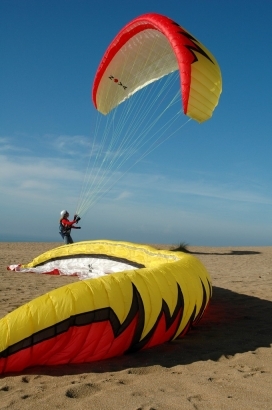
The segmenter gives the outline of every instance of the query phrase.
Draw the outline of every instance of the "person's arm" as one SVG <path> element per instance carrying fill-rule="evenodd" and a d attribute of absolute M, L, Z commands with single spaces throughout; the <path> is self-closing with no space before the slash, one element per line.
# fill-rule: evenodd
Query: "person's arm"
<path fill-rule="evenodd" d="M 76 220 L 70 221 L 66 219 L 63 219 L 61 222 L 63 226 L 66 226 L 73 227 L 72 225 L 76 223 Z"/>

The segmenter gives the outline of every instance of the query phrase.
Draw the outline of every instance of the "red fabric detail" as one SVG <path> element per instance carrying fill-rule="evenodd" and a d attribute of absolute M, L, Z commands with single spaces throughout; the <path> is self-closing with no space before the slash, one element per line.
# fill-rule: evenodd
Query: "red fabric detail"
<path fill-rule="evenodd" d="M 56 268 L 51 271 L 43 272 L 41 273 L 43 274 L 57 275 L 61 275 L 61 272 Z M 76 273 L 72 273 L 74 274 L 69 274 L 69 276 L 78 276 L 78 274 Z"/>
<path fill-rule="evenodd" d="M 53 271 L 43 272 L 43 274 L 57 275 L 61 275 L 60 274 L 59 270 L 55 268 L 56 269 L 51 270 Z M 71 275 L 69 276 L 73 276 L 75 275 Z"/>
<path fill-rule="evenodd" d="M 17 271 L 17 269 L 21 267 L 21 264 L 17 264 L 19 265 L 13 265 L 7 266 L 7 270 L 13 271 Z"/>
<path fill-rule="evenodd" d="M 166 329 L 166 325 L 165 314 L 163 313 L 157 325 L 154 333 L 147 344 L 144 347 L 144 349 L 160 344 L 164 343 L 171 340 L 173 338 L 180 323 L 181 315 L 181 310 L 172 324 L 168 329 Z"/>
<path fill-rule="evenodd" d="M 10 372 L 20 371 L 28 367 L 39 365 L 58 365 L 68 363 L 75 363 L 90 362 L 112 357 L 123 354 L 131 345 L 137 322 L 138 317 L 136 316 L 126 329 L 120 335 L 115 338 L 109 321 L 101 322 L 79 327 L 72 327 L 66 332 L 20 351 L 6 358 L 0 358 L 0 374 Z"/>

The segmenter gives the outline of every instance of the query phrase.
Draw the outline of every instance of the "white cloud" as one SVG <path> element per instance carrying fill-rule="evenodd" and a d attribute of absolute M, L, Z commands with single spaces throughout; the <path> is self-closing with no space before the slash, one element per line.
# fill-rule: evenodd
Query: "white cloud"
<path fill-rule="evenodd" d="M 22 145 L 15 144 L 17 143 L 11 138 L 7 137 L 0 137 L 0 152 L 3 153 L 10 153 L 8 152 L 17 153 L 24 153 L 29 152 L 29 149 L 27 147 L 23 147 Z"/>
<path fill-rule="evenodd" d="M 260 185 L 255 187 L 255 191 L 239 187 L 239 181 L 236 181 L 232 184 L 218 181 L 208 182 L 203 182 L 203 180 L 191 180 L 175 179 L 158 174 L 147 174 L 133 173 L 129 172 L 121 177 L 121 172 L 116 172 L 112 171 L 109 184 L 100 189 L 101 193 L 109 188 L 113 183 L 112 193 L 116 201 L 124 201 L 137 198 L 137 202 L 149 198 L 153 203 L 152 198 L 157 202 L 157 196 L 163 204 L 168 197 L 168 202 L 176 200 L 178 204 L 185 197 L 198 197 L 198 201 L 203 200 L 210 201 L 214 199 L 216 200 L 247 203 L 255 203 L 271 205 L 272 201 L 271 195 Z M 16 194 L 26 195 L 31 191 L 35 191 L 43 196 L 47 192 L 53 193 L 56 197 L 68 187 L 69 191 L 78 191 L 84 179 L 84 172 L 76 168 L 74 161 L 66 158 L 58 158 L 60 159 L 23 156 L 15 157 L 4 155 L 0 155 L 0 177 L 1 191 L 5 194 L 9 193 L 16 188 Z M 95 191 L 96 184 L 100 181 L 101 171 L 98 171 L 96 182 L 93 178 L 89 178 L 90 190 Z M 117 181 L 116 185 L 113 181 Z"/>
<path fill-rule="evenodd" d="M 62 179 L 69 180 L 73 179 L 78 181 L 81 177 L 81 173 L 69 167 L 73 162 L 62 159 L 58 160 L 49 158 L 42 158 L 36 157 L 36 158 L 24 156 L 25 157 L 16 158 L 0 155 L 0 160 L 1 178 L 4 183 L 7 177 L 8 180 L 22 180 L 30 176 L 34 179 L 47 180 L 58 180 Z"/>
<path fill-rule="evenodd" d="M 44 137 L 50 141 L 52 145 L 57 151 L 67 155 L 78 155 L 79 153 L 84 154 L 84 156 L 88 155 L 90 151 L 91 147 L 91 143 L 90 138 L 82 135 L 73 135 L 75 136 L 64 135 L 56 136 L 48 134 Z"/>
<path fill-rule="evenodd" d="M 129 198 L 133 196 L 133 193 L 128 191 L 123 191 L 121 192 L 120 192 L 118 196 L 113 200 L 117 201 L 121 201 L 121 200 Z"/>
<path fill-rule="evenodd" d="M 181 177 L 175 179 L 158 174 L 154 175 L 150 174 L 130 174 L 124 176 L 124 177 L 120 184 L 133 187 L 132 192 L 136 190 L 141 190 L 156 191 L 161 197 L 166 195 L 171 196 L 195 196 L 204 199 L 217 199 L 225 201 L 256 203 L 272 205 L 272 198 L 265 186 L 253 184 L 249 180 L 247 184 L 247 189 L 242 183 L 237 180 L 231 184 L 228 182 L 225 183 L 218 180 L 211 182 L 205 182 L 202 180 L 185 180 Z M 251 189 L 253 185 L 255 189 Z"/>

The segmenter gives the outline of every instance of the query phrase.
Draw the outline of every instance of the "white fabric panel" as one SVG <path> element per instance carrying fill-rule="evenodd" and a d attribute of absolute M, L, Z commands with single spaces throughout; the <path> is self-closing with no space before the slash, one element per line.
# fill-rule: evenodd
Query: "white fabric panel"
<path fill-rule="evenodd" d="M 97 106 L 99 111 L 106 114 L 134 93 L 148 84 L 178 69 L 178 64 L 174 53 L 166 37 L 158 31 L 153 29 L 149 29 L 139 33 L 129 40 L 116 54 L 107 68 L 99 84 L 97 95 Z"/>
<path fill-rule="evenodd" d="M 133 270 L 138 269 L 134 266 L 113 260 L 106 259 L 90 258 L 70 258 L 68 259 L 56 260 L 46 263 L 41 266 L 34 267 L 28 268 L 21 268 L 20 265 L 10 265 L 9 269 L 21 272 L 42 273 L 40 274 L 51 272 L 54 270 L 58 270 L 60 275 L 77 275 L 81 279 L 97 278 L 104 275 L 127 270 Z"/>

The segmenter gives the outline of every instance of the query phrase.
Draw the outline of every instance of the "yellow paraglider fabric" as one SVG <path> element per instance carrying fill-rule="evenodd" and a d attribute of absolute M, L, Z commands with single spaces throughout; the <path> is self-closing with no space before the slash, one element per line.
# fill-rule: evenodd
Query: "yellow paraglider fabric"
<path fill-rule="evenodd" d="M 67 285 L 50 292 L 15 310 L 0 320 L 0 373 L 21 370 L 27 367 L 39 364 L 44 365 L 93 361 L 153 346 L 181 336 L 202 316 L 211 296 L 211 282 L 209 274 L 199 260 L 189 254 L 184 253 L 158 250 L 148 246 L 124 242 L 104 241 L 88 241 L 60 247 L 42 254 L 24 267 L 33 267 L 51 260 L 79 255 L 99 258 L 103 257 L 116 258 L 144 265 L 144 268 L 120 272 Z"/>

